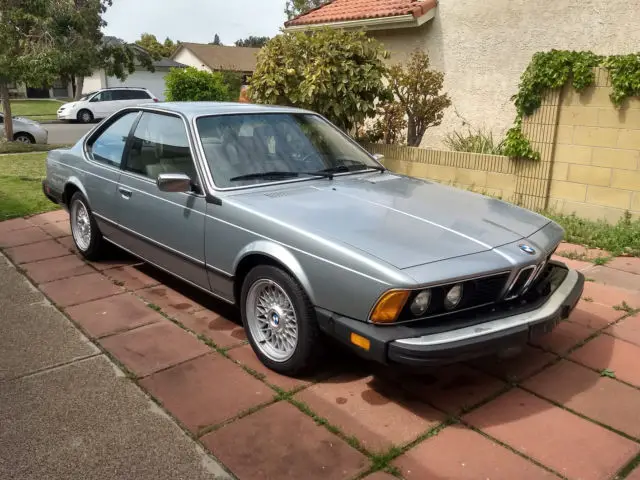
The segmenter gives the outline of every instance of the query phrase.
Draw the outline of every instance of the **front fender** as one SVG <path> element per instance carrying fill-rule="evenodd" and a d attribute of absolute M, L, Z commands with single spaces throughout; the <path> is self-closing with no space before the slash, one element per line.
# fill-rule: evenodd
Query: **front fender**
<path fill-rule="evenodd" d="M 233 263 L 233 271 L 235 272 L 242 261 L 244 259 L 251 255 L 260 255 L 268 257 L 278 263 L 282 264 L 292 274 L 305 290 L 311 302 L 315 305 L 315 295 L 310 282 L 300 263 L 292 252 L 281 244 L 266 240 L 256 240 L 243 248 L 238 254 Z"/>

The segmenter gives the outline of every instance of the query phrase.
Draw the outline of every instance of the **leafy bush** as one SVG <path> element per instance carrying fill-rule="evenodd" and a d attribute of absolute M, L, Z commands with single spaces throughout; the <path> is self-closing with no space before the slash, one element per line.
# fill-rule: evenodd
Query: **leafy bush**
<path fill-rule="evenodd" d="M 473 129 L 467 126 L 467 131 L 463 132 L 455 131 L 446 135 L 444 143 L 449 149 L 454 151 L 498 155 L 503 155 L 503 148 L 504 140 L 498 142 L 494 137 L 492 132 L 481 129 Z"/>
<path fill-rule="evenodd" d="M 186 68 L 175 68 L 170 70 L 169 74 L 165 77 L 166 85 L 166 90 L 165 92 L 167 101 L 224 101 L 228 99 L 229 93 L 229 89 L 225 83 L 223 74 L 216 72 L 213 73 L 199 70 L 193 67 Z"/>
<path fill-rule="evenodd" d="M 386 70 L 383 60 L 385 53 L 379 43 L 362 32 L 354 32 L 325 28 L 310 33 L 298 32 L 286 32 L 271 39 L 259 53 L 257 67 L 251 79 L 249 92 L 253 101 L 257 103 L 293 106 L 313 110 L 325 116 L 345 130 L 349 130 L 355 125 L 362 124 L 365 118 L 375 116 L 375 99 L 387 100 L 390 96 L 388 89 L 384 86 L 383 80 Z"/>
<path fill-rule="evenodd" d="M 228 101 L 237 102 L 240 95 L 240 91 L 242 86 L 242 74 L 232 71 L 222 71 L 223 81 L 227 88 L 227 92 L 228 92 L 226 100 Z"/>
<path fill-rule="evenodd" d="M 403 107 L 408 118 L 407 125 L 407 145 L 412 146 L 419 146 L 427 129 L 441 124 L 444 114 L 444 110 L 451 105 L 451 101 L 446 93 L 440 93 L 443 87 L 444 73 L 430 69 L 430 60 L 427 54 L 420 50 L 415 50 L 411 56 L 408 63 L 404 65 L 398 64 L 390 68 L 388 74 L 391 90 Z"/>
<path fill-rule="evenodd" d="M 377 116 L 374 122 L 361 130 L 363 131 L 358 135 L 361 140 L 373 143 L 398 144 L 404 144 L 403 136 L 407 127 L 407 123 L 403 106 L 399 102 L 393 101 L 381 103 L 377 108 Z"/>

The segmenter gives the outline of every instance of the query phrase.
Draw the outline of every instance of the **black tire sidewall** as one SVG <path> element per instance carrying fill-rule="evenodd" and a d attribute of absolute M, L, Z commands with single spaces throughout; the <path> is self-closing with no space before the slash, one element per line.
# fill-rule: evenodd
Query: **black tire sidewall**
<path fill-rule="evenodd" d="M 314 366 L 321 348 L 321 340 L 314 310 L 305 291 L 293 277 L 283 270 L 277 267 L 268 265 L 261 265 L 251 270 L 243 282 L 240 305 L 242 321 L 248 338 L 253 350 L 264 365 L 279 373 L 287 375 L 298 375 L 306 372 Z M 248 324 L 246 312 L 247 307 L 246 303 L 249 290 L 254 283 L 263 279 L 268 279 L 278 284 L 287 294 L 293 304 L 298 326 L 298 341 L 293 355 L 288 359 L 282 362 L 274 361 L 262 353 L 253 338 Z"/>
<path fill-rule="evenodd" d="M 102 236 L 88 203 L 84 195 L 80 191 L 74 193 L 69 203 L 70 226 L 72 230 L 72 237 L 76 248 L 81 255 L 89 260 L 97 260 L 101 256 L 103 243 Z M 84 205 L 89 217 L 91 229 L 91 236 L 89 246 L 86 250 L 82 250 L 77 244 L 75 237 L 73 234 L 73 207 L 75 202 L 80 202 Z"/>
<path fill-rule="evenodd" d="M 16 134 L 14 137 L 14 141 L 18 141 L 18 138 L 23 137 L 28 139 L 30 141 L 27 143 L 32 144 L 36 143 L 35 142 L 35 140 L 31 135 L 27 134 L 21 133 L 20 134 Z"/>
<path fill-rule="evenodd" d="M 78 112 L 78 120 L 82 123 L 90 123 L 94 118 L 93 113 L 86 109 L 83 109 Z M 89 115 L 88 120 L 84 120 L 84 115 L 85 113 Z"/>

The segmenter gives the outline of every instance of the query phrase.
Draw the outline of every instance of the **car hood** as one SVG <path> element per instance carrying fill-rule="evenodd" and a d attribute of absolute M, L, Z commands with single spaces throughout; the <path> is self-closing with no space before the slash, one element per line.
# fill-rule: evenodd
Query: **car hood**
<path fill-rule="evenodd" d="M 283 186 L 268 191 L 245 193 L 234 196 L 234 200 L 257 213 L 356 248 L 400 269 L 485 251 L 530 236 L 549 222 L 545 217 L 498 200 L 436 183 L 389 173 L 337 177 L 332 181 L 320 180 Z"/>

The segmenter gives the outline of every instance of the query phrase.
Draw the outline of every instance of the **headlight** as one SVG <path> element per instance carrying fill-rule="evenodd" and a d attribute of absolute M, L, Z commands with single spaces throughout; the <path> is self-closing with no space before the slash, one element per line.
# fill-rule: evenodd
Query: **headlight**
<path fill-rule="evenodd" d="M 410 306 L 411 313 L 415 316 L 419 316 L 424 314 L 427 310 L 429 306 L 431 298 L 431 290 L 424 290 L 416 295 Z"/>
<path fill-rule="evenodd" d="M 460 302 L 462 298 L 463 290 L 463 284 L 456 284 L 450 288 L 446 294 L 444 302 L 445 307 L 447 310 L 451 310 L 457 307 Z"/>
<path fill-rule="evenodd" d="M 381 296 L 371 313 L 370 320 L 375 323 L 391 323 L 396 320 L 403 308 L 409 296 L 410 291 L 402 290 L 391 290 Z"/>

